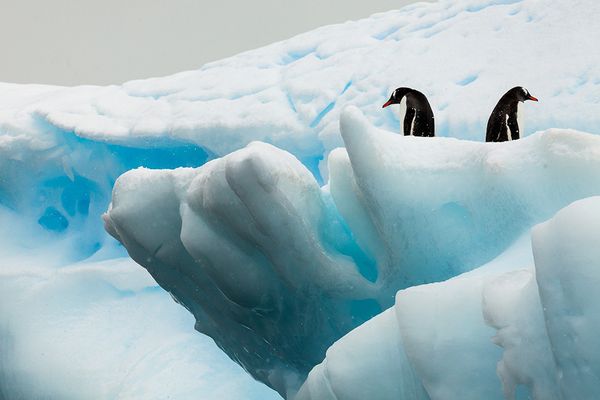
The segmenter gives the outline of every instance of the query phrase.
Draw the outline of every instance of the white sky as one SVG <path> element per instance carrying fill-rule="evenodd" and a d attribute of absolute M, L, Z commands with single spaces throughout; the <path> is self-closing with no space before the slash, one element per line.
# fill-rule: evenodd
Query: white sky
<path fill-rule="evenodd" d="M 319 26 L 368 16 L 376 12 L 400 8 L 414 0 L 225 0 L 219 1 L 191 0 L 0 0 L 0 46 L 3 56 L 0 60 L 0 81 L 9 82 L 58 84 L 63 85 L 120 83 L 132 79 L 166 75 L 185 70 L 196 69 L 205 63 L 287 38 Z"/>

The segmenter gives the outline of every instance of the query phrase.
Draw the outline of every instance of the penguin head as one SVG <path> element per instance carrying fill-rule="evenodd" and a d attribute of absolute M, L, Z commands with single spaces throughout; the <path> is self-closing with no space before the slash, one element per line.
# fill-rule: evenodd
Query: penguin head
<path fill-rule="evenodd" d="M 519 86 L 512 88 L 507 94 L 511 93 L 511 97 L 513 97 L 516 101 L 523 102 L 527 100 L 538 101 L 538 99 L 532 96 L 527 89 L 520 86 Z"/>
<path fill-rule="evenodd" d="M 389 99 L 382 107 L 383 108 L 393 104 L 399 104 L 404 96 L 408 93 L 414 90 L 406 87 L 401 87 L 396 89 L 392 92 L 392 93 Z"/>

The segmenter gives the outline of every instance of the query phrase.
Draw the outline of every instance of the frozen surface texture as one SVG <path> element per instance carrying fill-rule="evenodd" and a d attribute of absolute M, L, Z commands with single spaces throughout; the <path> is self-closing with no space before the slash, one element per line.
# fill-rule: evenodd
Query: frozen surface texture
<path fill-rule="evenodd" d="M 572 203 L 548 221 L 535 227 L 532 234 L 533 264 L 528 234 L 499 257 L 478 269 L 441 283 L 418 286 L 397 292 L 395 306 L 338 340 L 328 351 L 325 360 L 313 369 L 295 400 L 357 400 L 369 397 L 383 400 L 400 398 L 442 400 L 475 399 L 596 399 L 600 393 L 599 356 L 597 332 L 600 327 L 597 308 L 600 279 L 600 253 L 597 244 L 600 239 L 600 197 L 592 197 Z"/>
<path fill-rule="evenodd" d="M 600 120 L 600 63 L 596 45 L 591 38 L 600 36 L 600 27 L 596 22 L 600 4 L 593 0 L 558 2 L 547 0 L 466 0 L 462 1 L 442 0 L 430 4 L 420 3 L 358 21 L 324 27 L 275 44 L 206 65 L 199 69 L 165 77 L 128 82 L 120 86 L 67 88 L 44 86 L 25 86 L 5 84 L 0 86 L 0 119 L 7 130 L 53 129 L 90 140 L 125 145 L 149 145 L 158 143 L 195 144 L 212 154 L 223 155 L 256 140 L 268 142 L 293 153 L 301 159 L 318 159 L 323 153 L 341 144 L 338 127 L 339 114 L 346 104 L 359 106 L 375 126 L 397 131 L 399 124 L 394 112 L 380 109 L 393 89 L 399 86 L 415 87 L 427 95 L 436 113 L 437 131 L 440 135 L 483 140 L 487 117 L 503 92 L 517 84 L 525 86 L 542 101 L 527 116 L 525 134 L 550 127 L 571 128 L 596 133 Z"/>
<path fill-rule="evenodd" d="M 440 0 L 320 29 L 187 72 L 105 87 L 60 87 L 0 83 L 0 398 L 87 398 L 268 399 L 279 395 L 249 378 L 205 337 L 190 331 L 193 321 L 143 270 L 124 260 L 125 250 L 105 233 L 100 216 L 108 208 L 115 185 L 114 201 L 105 225 L 171 294 L 194 314 L 197 329 L 212 336 L 225 352 L 257 378 L 284 394 L 294 392 L 336 339 L 394 304 L 396 290 L 430 282 L 440 282 L 494 260 L 531 228 L 574 200 L 599 194 L 598 128 L 600 120 L 600 54 L 593 38 L 600 37 L 600 3 L 594 0 L 554 1 Z M 495 348 L 476 332 L 462 331 L 464 345 L 477 342 L 482 355 L 470 353 L 464 371 L 481 371 L 481 385 L 473 392 L 485 397 L 500 386 L 487 360 L 496 357 L 504 390 L 523 399 L 525 383 L 539 399 L 556 395 L 585 397 L 596 373 L 593 357 L 580 364 L 581 344 L 594 345 L 582 329 L 591 323 L 583 297 L 556 298 L 561 290 L 544 291 L 542 266 L 536 274 L 542 296 L 538 296 L 531 263 L 524 255 L 524 271 L 503 278 L 483 296 L 490 304 L 503 303 L 505 291 L 514 293 L 504 312 L 500 306 L 484 309 L 487 325 L 481 325 L 479 288 L 464 287 L 465 298 L 453 299 L 449 288 L 445 302 L 470 310 L 455 317 L 488 333 L 498 329 Z M 371 366 L 382 357 L 408 360 L 390 370 L 404 385 L 373 375 L 369 381 L 405 396 L 425 398 L 448 388 L 461 377 L 433 368 L 419 352 L 436 338 L 426 334 L 401 337 L 401 345 L 390 344 L 411 325 L 426 331 L 427 319 L 420 319 L 419 308 L 406 307 L 401 321 L 392 308 L 381 315 L 385 330 L 374 320 L 363 328 L 390 338 L 359 355 Z M 435 110 L 438 138 L 429 141 L 395 136 L 400 124 L 394 110 L 380 108 L 392 89 L 403 84 L 425 92 Z M 522 141 L 497 145 L 482 144 L 486 120 L 501 93 L 516 84 L 526 86 L 541 102 L 526 105 Z M 360 367 L 338 351 L 339 362 L 328 376 L 339 398 L 362 393 L 340 368 Z M 538 329 L 554 301 L 563 301 L 578 311 L 545 330 Z M 563 336 L 578 339 L 550 357 L 545 349 Z M 588 374 L 579 388 L 572 384 L 577 368 Z M 442 353 L 462 366 L 465 353 Z M 530 311 L 538 300 L 545 304 L 544 313 Z M 549 366 L 553 361 L 562 375 L 558 381 Z M 367 339 L 352 331 L 356 347 Z M 430 323 L 445 324 L 437 314 Z M 548 282 L 564 272 L 550 272 Z M 564 278 L 571 285 L 586 283 Z"/>
<path fill-rule="evenodd" d="M 257 378 L 284 394 L 298 383 L 334 340 L 391 304 L 397 289 L 448 279 L 494 259 L 533 226 L 575 200 L 600 193 L 600 137 L 568 130 L 548 130 L 516 142 L 486 144 L 447 138 L 408 138 L 372 127 L 358 109 L 352 107 L 342 114 L 341 131 L 347 148 L 333 151 L 329 158 L 330 185 L 320 188 L 308 170 L 289 153 L 259 142 L 195 169 L 181 169 L 169 171 L 133 170 L 120 177 L 115 186 L 112 205 L 105 217 L 106 229 L 126 246 L 131 256 L 150 271 L 157 281 L 196 316 L 198 330 L 211 336 L 231 356 Z M 447 393 L 451 386 L 461 394 L 471 374 L 479 374 L 481 392 L 472 398 L 486 398 L 496 379 L 494 363 L 489 364 L 477 350 L 499 354 L 484 335 L 479 345 L 473 343 L 473 320 L 489 331 L 481 317 L 481 280 L 473 283 L 465 278 L 459 291 L 440 284 L 439 301 L 461 315 L 451 314 L 464 349 L 474 345 L 472 365 L 468 365 L 460 346 L 443 353 L 431 345 L 436 339 L 427 332 L 431 323 L 440 325 L 433 332 L 449 331 L 444 319 L 425 316 L 427 303 L 435 315 L 438 304 L 426 301 L 429 286 L 413 288 L 396 300 L 420 306 L 397 306 L 399 329 L 415 330 L 406 349 L 420 353 L 414 366 L 432 397 L 429 381 L 448 380 L 439 393 Z M 430 363 L 437 358 L 462 364 L 450 377 L 443 363 Z M 507 356 L 506 375 L 509 381 L 511 360 Z"/>

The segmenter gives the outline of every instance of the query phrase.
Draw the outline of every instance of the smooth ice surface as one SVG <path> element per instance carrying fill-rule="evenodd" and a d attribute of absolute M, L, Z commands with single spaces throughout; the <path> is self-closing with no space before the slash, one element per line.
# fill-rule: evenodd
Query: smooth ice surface
<path fill-rule="evenodd" d="M 496 258 L 533 225 L 544 220 L 574 200 L 600 194 L 600 136 L 565 130 L 548 130 L 511 143 L 480 143 L 447 138 L 425 138 L 406 137 L 372 127 L 359 109 L 349 108 L 342 116 L 340 126 L 346 148 L 333 151 L 329 158 L 330 184 L 320 188 L 311 173 L 289 153 L 259 142 L 195 169 L 161 170 L 137 169 L 122 175 L 115 184 L 112 204 L 104 218 L 108 232 L 124 244 L 132 257 L 197 318 L 196 329 L 213 337 L 220 347 L 255 376 L 283 394 L 291 392 L 335 339 L 392 304 L 397 289 L 448 279 Z M 425 316 L 424 304 L 429 304 L 434 314 L 438 303 L 426 303 L 428 296 L 419 285 L 397 300 L 400 328 L 416 332 L 405 339 L 409 358 L 415 351 L 424 362 L 413 365 L 431 397 L 436 386 L 430 382 L 448 381 L 438 393 L 459 392 L 478 379 L 480 391 L 472 390 L 474 398 L 488 398 L 497 379 L 494 367 L 484 372 L 482 351 L 499 352 L 484 339 L 479 345 L 473 344 L 474 331 L 460 329 L 480 321 L 482 330 L 492 331 L 481 319 L 480 300 L 484 281 L 462 280 L 461 298 L 452 290 L 438 292 L 440 302 L 462 311 L 459 316 L 451 314 L 461 345 L 449 344 L 448 352 L 426 352 L 436 338 L 427 334 L 429 324 L 436 324 L 450 334 L 445 318 Z M 453 360 L 463 366 L 449 374 L 441 360 Z M 473 346 L 471 365 L 461 350 Z"/>
<path fill-rule="evenodd" d="M 532 261 L 529 234 L 525 235 L 499 257 L 478 269 L 441 283 L 417 286 L 397 292 L 395 306 L 338 340 L 328 351 L 325 360 L 313 369 L 295 400 L 362 399 L 367 396 L 379 399 L 430 399 L 434 400 L 471 399 L 596 399 L 600 391 L 600 380 L 598 376 L 599 356 L 597 334 L 600 324 L 597 308 L 598 299 L 597 288 L 600 278 L 600 253 L 597 244 L 600 239 L 600 197 L 592 197 L 570 204 L 549 221 L 535 227 L 532 234 L 532 244 L 535 266 Z"/>
<path fill-rule="evenodd" d="M 532 259 L 528 236 L 524 235 L 504 253 L 491 262 L 480 268 L 444 282 L 417 286 L 398 292 L 394 306 L 337 341 L 328 351 L 325 360 L 313 369 L 298 395 L 296 400 L 361 399 L 367 394 L 381 400 L 404 398 L 414 399 L 503 399 L 500 384 L 496 374 L 496 364 L 502 353 L 490 340 L 495 331 L 485 324 L 482 313 L 482 292 L 487 283 L 511 270 L 523 268 L 525 274 L 531 266 Z M 327 387 L 330 393 L 326 396 L 321 393 L 323 387 Z"/>
<path fill-rule="evenodd" d="M 535 228 L 533 238 L 534 252 L 537 268 L 537 277 L 548 337 L 552 345 L 560 392 L 564 399 L 580 398 L 585 399 L 597 398 L 600 391 L 600 349 L 596 334 L 600 327 L 600 314 L 597 306 L 600 299 L 598 288 L 600 281 L 600 252 L 598 245 L 600 238 L 600 198 L 596 197 L 580 201 L 561 211 L 549 221 Z"/>

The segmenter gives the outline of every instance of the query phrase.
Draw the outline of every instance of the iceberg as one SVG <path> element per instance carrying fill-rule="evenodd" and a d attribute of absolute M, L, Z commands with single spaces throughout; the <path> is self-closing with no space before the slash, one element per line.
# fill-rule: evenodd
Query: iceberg
<path fill-rule="evenodd" d="M 596 288 L 600 278 L 598 243 L 600 236 L 600 197 L 591 197 L 573 203 L 560 211 L 548 221 L 536 226 L 530 235 L 525 235 L 499 257 L 478 269 L 441 283 L 417 286 L 398 292 L 394 306 L 337 341 L 328 351 L 325 360 L 313 369 L 294 400 L 362 399 L 369 395 L 379 399 L 595 399 L 600 391 L 599 366 L 596 334 L 599 324 L 596 308 L 598 297 Z"/>
<path fill-rule="evenodd" d="M 398 289 L 410 288 L 411 300 L 396 296 L 399 330 L 405 323 L 420 339 L 407 345 L 409 351 L 430 346 L 434 339 L 425 333 L 435 317 L 427 317 L 426 304 L 435 312 L 441 305 L 427 301 L 427 290 L 418 285 L 444 281 L 496 259 L 532 226 L 548 218 L 575 200 L 600 194 L 600 137 L 575 131 L 552 129 L 511 143 L 480 143 L 449 138 L 424 138 L 406 137 L 373 127 L 356 107 L 343 112 L 340 127 L 346 149 L 336 149 L 329 155 L 329 183 L 321 188 L 307 169 L 289 153 L 259 142 L 195 169 L 157 170 L 140 169 L 129 171 L 116 181 L 110 208 L 104 217 L 107 231 L 125 245 L 131 256 L 196 317 L 196 329 L 212 337 L 226 353 L 254 376 L 288 397 L 336 339 L 392 305 Z M 468 346 L 474 346 L 472 370 L 487 391 L 496 378 L 494 356 L 498 355 L 488 336 L 484 335 L 478 348 L 474 342 L 475 329 L 465 322 L 461 331 L 464 346 L 451 345 L 454 357 L 444 353 L 419 355 L 427 364 L 421 368 L 440 379 L 431 362 L 439 357 L 459 362 Z M 480 312 L 482 278 L 475 283 L 467 277 L 449 281 L 463 283 L 436 295 L 440 303 L 455 310 L 434 322 L 441 325 L 436 331 L 449 333 L 448 321 L 479 319 L 482 331 L 488 330 Z M 468 382 L 450 382 L 440 391 L 447 396 L 451 385 L 459 394 Z M 473 398 L 491 398 L 487 392 L 473 392 Z M 465 361 L 455 373 L 463 376 L 468 368 Z M 490 346 L 491 362 L 479 354 Z M 482 363 L 486 364 L 489 373 L 484 380 Z M 453 379 L 446 368 L 445 380 Z"/>
<path fill-rule="evenodd" d="M 590 222 L 580 231 L 594 238 L 593 205 L 577 201 L 599 195 L 600 59 L 593 38 L 600 36 L 600 3 L 590 0 L 557 3 L 546 0 L 439 0 L 318 29 L 281 42 L 171 76 L 127 82 L 122 85 L 65 87 L 0 83 L 0 387 L 0 398 L 172 398 L 187 399 L 355 398 L 374 394 L 419 399 L 459 396 L 477 398 L 595 398 L 596 353 L 590 329 L 596 325 L 590 286 L 595 282 L 592 253 L 574 247 L 586 243 L 566 220 Z M 503 91 L 517 84 L 528 87 L 541 103 L 527 106 L 522 140 L 512 143 L 482 144 L 488 114 Z M 436 139 L 400 137 L 398 115 L 382 105 L 396 86 L 412 86 L 427 94 L 436 115 Z"/>

